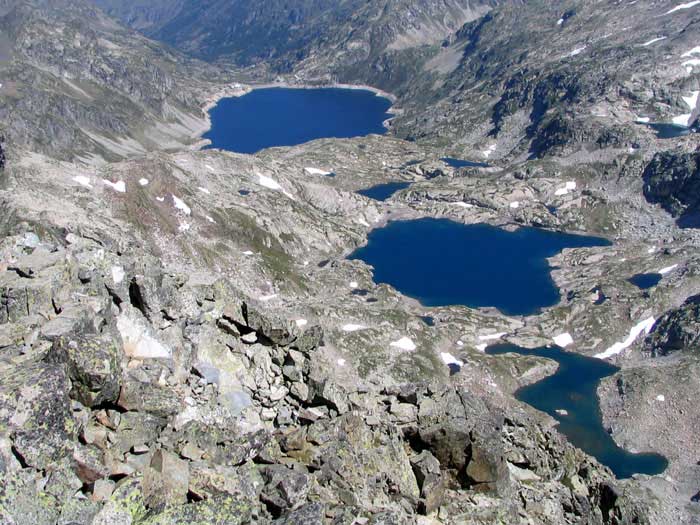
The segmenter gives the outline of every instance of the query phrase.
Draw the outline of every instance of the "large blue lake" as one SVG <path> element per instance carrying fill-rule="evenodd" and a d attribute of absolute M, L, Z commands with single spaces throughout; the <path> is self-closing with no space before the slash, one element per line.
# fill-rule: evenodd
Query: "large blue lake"
<path fill-rule="evenodd" d="M 384 121 L 390 118 L 391 101 L 367 90 L 332 88 L 306 89 L 280 88 L 266 88 L 255 90 L 241 97 L 222 99 L 210 112 L 212 127 L 203 137 L 211 140 L 211 147 L 241 153 L 254 153 L 269 147 L 298 145 L 319 138 L 345 138 L 386 133 Z"/>
<path fill-rule="evenodd" d="M 528 315 L 538 313 L 541 308 L 555 305 L 560 301 L 559 291 L 552 279 L 547 258 L 556 255 L 565 248 L 605 246 L 611 243 L 601 238 L 560 233 L 531 228 L 520 228 L 512 232 L 485 224 L 464 225 L 446 219 L 426 219 L 390 222 L 387 226 L 370 232 L 367 245 L 355 251 L 349 258 L 362 260 L 372 266 L 375 282 L 390 284 L 404 294 L 419 300 L 425 306 L 465 305 L 471 307 L 495 307 L 507 315 Z"/>
<path fill-rule="evenodd" d="M 559 430 L 575 445 L 605 464 L 620 478 L 626 478 L 638 473 L 653 475 L 663 472 L 669 463 L 665 458 L 657 454 L 634 454 L 619 447 L 603 426 L 597 395 L 597 390 L 600 380 L 617 372 L 618 368 L 602 360 L 567 352 L 557 347 L 528 349 L 508 344 L 487 347 L 486 353 L 493 355 L 500 355 L 513 352 L 522 355 L 531 355 L 548 358 L 556 361 L 560 365 L 556 373 L 534 384 L 525 387 L 516 392 L 516 398 L 550 415 L 559 422 Z"/>

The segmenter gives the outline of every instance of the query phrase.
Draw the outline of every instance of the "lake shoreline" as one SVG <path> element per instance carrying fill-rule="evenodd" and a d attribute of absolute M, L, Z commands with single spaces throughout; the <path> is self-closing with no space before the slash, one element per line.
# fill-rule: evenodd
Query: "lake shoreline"
<path fill-rule="evenodd" d="M 289 82 L 270 82 L 258 84 L 247 84 L 235 82 L 225 86 L 211 93 L 204 99 L 204 103 L 201 107 L 207 127 L 197 135 L 198 140 L 190 146 L 192 150 L 201 150 L 211 145 L 211 139 L 203 138 L 212 128 L 212 122 L 210 112 L 224 99 L 242 97 L 254 91 L 273 88 L 294 89 L 345 89 L 371 92 L 378 96 L 389 100 L 392 104 L 387 112 L 391 114 L 391 118 L 387 119 L 382 123 L 388 131 L 391 126 L 391 121 L 403 111 L 393 105 L 399 100 L 395 95 L 372 86 L 364 85 L 337 83 L 322 84 L 304 83 L 297 84 Z"/>

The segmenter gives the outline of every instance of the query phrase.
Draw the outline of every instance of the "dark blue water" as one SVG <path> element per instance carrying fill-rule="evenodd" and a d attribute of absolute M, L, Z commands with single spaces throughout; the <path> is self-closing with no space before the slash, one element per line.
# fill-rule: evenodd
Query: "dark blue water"
<path fill-rule="evenodd" d="M 374 267 L 374 282 L 390 284 L 404 294 L 417 299 L 425 306 L 465 305 L 472 307 L 495 307 L 508 315 L 530 315 L 538 312 L 541 308 L 557 304 L 560 299 L 559 292 L 551 278 L 547 258 L 555 255 L 565 248 L 610 245 L 606 239 L 553 232 L 531 228 L 521 228 L 512 232 L 484 224 L 466 225 L 443 219 L 420 219 L 416 220 L 391 222 L 383 228 L 370 232 L 367 246 L 357 249 L 349 258 L 362 260 Z"/>
<path fill-rule="evenodd" d="M 211 147 L 242 153 L 254 153 L 268 147 L 297 145 L 320 138 L 347 138 L 372 134 L 382 134 L 386 132 L 383 122 L 391 116 L 388 112 L 392 102 L 367 90 L 327 88 L 312 89 L 266 88 L 253 91 L 241 97 L 223 99 L 210 112 L 212 127 L 203 137 L 212 141 Z"/>
<path fill-rule="evenodd" d="M 657 273 L 645 273 L 641 274 L 636 274 L 628 280 L 631 283 L 643 290 L 649 289 L 657 285 L 662 279 L 662 275 Z"/>
<path fill-rule="evenodd" d="M 690 134 L 690 129 L 686 127 L 673 124 L 663 123 L 646 123 L 645 125 L 653 129 L 656 133 L 657 138 L 664 139 L 678 138 Z"/>
<path fill-rule="evenodd" d="M 356 193 L 378 201 L 385 201 L 395 193 L 410 186 L 412 184 L 408 182 L 389 182 L 391 183 L 380 184 L 366 189 L 360 190 Z"/>
<path fill-rule="evenodd" d="M 440 159 L 450 166 L 454 168 L 473 167 L 489 167 L 489 165 L 485 163 L 471 161 L 458 159 L 447 157 Z"/>
<path fill-rule="evenodd" d="M 512 352 L 522 355 L 537 356 L 552 359 L 560 365 L 556 373 L 534 384 L 522 388 L 516 392 L 516 398 L 551 416 L 559 422 L 559 429 L 571 443 L 593 456 L 613 471 L 618 478 L 626 478 L 638 473 L 653 475 L 663 472 L 669 464 L 665 458 L 657 454 L 633 454 L 619 447 L 602 425 L 602 421 L 597 394 L 597 390 L 600 380 L 615 373 L 620 369 L 601 360 L 567 352 L 558 347 L 527 349 L 513 345 L 505 344 L 487 348 L 486 353 L 493 355 L 500 355 Z M 566 410 L 568 415 L 559 415 L 556 410 Z"/>

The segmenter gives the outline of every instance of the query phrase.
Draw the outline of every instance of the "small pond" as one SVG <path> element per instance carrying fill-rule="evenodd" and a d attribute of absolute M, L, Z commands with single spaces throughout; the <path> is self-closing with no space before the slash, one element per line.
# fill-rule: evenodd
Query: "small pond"
<path fill-rule="evenodd" d="M 661 280 L 663 276 L 658 273 L 639 273 L 641 274 L 636 274 L 627 280 L 632 284 L 643 290 L 649 289 L 655 287 Z"/>
<path fill-rule="evenodd" d="M 664 139 L 669 139 L 676 138 L 688 135 L 691 131 L 688 127 L 667 123 L 646 123 L 644 124 L 655 131 L 657 138 Z"/>
<path fill-rule="evenodd" d="M 377 201 L 385 201 L 398 191 L 409 187 L 412 183 L 399 181 L 397 182 L 392 182 L 378 185 L 365 189 L 357 191 L 357 193 Z"/>

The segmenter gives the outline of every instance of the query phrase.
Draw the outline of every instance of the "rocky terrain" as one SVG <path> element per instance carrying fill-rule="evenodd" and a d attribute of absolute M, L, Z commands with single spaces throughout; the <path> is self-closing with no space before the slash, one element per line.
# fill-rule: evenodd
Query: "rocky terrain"
<path fill-rule="evenodd" d="M 552 523 L 698 523 L 697 356 L 700 261 L 697 229 L 681 228 L 694 211 L 697 134 L 662 140 L 637 118 L 665 121 L 689 110 L 685 100 L 698 88 L 692 63 L 700 8 L 672 2 L 527 2 L 405 2 L 424 14 L 409 28 L 390 8 L 356 35 L 379 46 L 360 60 L 340 58 L 326 40 L 295 36 L 287 48 L 265 48 L 245 60 L 263 65 L 253 72 L 205 64 L 140 36 L 82 1 L 5 1 L 0 4 L 3 146 L 0 198 L 0 520 L 7 524 L 348 523 Z M 386 220 L 427 216 L 513 227 L 525 225 L 604 235 L 613 246 L 565 251 L 550 261 L 562 303 L 531 317 L 508 317 L 493 309 L 428 308 L 373 280 L 370 267 L 345 257 Z M 220 96 L 244 92 L 251 75 L 269 80 L 280 74 L 287 83 L 368 82 L 395 91 L 401 108 L 391 134 L 270 149 L 253 156 L 197 148 L 208 120 L 204 110 Z M 670 461 L 666 473 L 621 480 L 558 433 L 552 419 L 514 400 L 512 392 L 553 372 L 549 359 L 484 355 L 484 346 L 499 339 L 527 346 L 544 345 L 566 332 L 574 342 L 566 349 L 611 359 L 622 369 L 599 387 L 604 423 L 621 447 L 661 453 Z M 337 29 L 376 5 L 350 2 L 309 22 L 325 2 L 299 2 L 298 22 L 311 30 L 325 24 L 337 42 L 348 34 Z M 146 33 L 175 22 L 186 2 L 134 3 L 122 18 Z M 356 190 L 392 180 L 413 182 L 384 203 L 358 196 Z M 492 167 L 453 169 L 439 159 L 449 153 L 489 161 Z M 627 280 L 635 273 L 661 273 L 659 285 L 642 291 Z M 410 32 L 448 7 L 453 15 L 437 28 Z M 245 61 L 215 39 L 207 42 L 222 61 Z M 259 13 L 248 29 L 264 36 L 276 28 Z"/>

